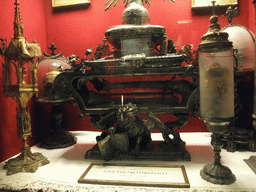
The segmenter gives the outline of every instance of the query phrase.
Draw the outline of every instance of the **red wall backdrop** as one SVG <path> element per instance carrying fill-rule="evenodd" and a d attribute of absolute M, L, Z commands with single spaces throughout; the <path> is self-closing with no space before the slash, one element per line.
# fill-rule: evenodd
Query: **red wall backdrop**
<path fill-rule="evenodd" d="M 49 52 L 47 47 L 53 42 L 58 48 L 56 53 L 62 51 L 65 57 L 75 54 L 81 58 L 84 57 L 86 49 L 91 48 L 95 50 L 98 44 L 102 43 L 105 31 L 110 28 L 121 24 L 121 16 L 125 6 L 121 2 L 116 6 L 105 12 L 105 0 L 92 0 L 91 4 L 88 9 L 72 10 L 68 10 L 61 12 L 52 12 L 51 0 L 20 0 L 20 7 L 24 30 L 25 37 L 31 42 L 35 39 L 40 43 L 42 50 Z M 195 49 L 200 42 L 200 38 L 208 29 L 210 15 L 196 15 L 191 9 L 191 0 L 177 0 L 175 4 L 169 1 L 155 0 L 150 0 L 151 6 L 147 7 L 151 17 L 151 24 L 164 26 L 166 28 L 167 36 L 174 41 L 178 49 L 187 44 L 193 44 Z M 19 152 L 22 145 L 22 140 L 17 138 L 16 123 L 16 104 L 12 98 L 5 98 L 3 94 L 3 84 L 2 75 L 0 75 L 0 103 L 1 109 L 0 113 L 1 117 L 0 126 L 0 162 Z M 49 114 L 51 106 L 36 102 L 34 97 L 29 104 L 32 119 L 33 139 L 29 142 L 32 144 L 36 143 L 42 139 L 49 130 L 50 118 Z M 13 35 L 14 5 L 14 0 L 0 1 L 0 37 L 8 38 L 8 43 Z M 71 104 L 66 103 L 61 107 L 64 113 L 63 126 L 65 130 L 92 130 L 87 116 L 85 119 L 78 119 L 77 114 L 78 110 Z M 254 7 L 251 0 L 239 0 L 239 7 L 240 15 L 233 20 L 233 24 L 241 24 L 248 28 L 255 34 L 255 20 Z M 184 127 L 179 131 L 207 131 L 203 122 L 196 116 Z M 228 25 L 226 14 L 219 15 L 219 22 L 223 28 Z M 171 116 L 167 115 L 160 115 L 161 120 L 166 121 Z M 2 72 L 2 64 L 0 68 Z"/>

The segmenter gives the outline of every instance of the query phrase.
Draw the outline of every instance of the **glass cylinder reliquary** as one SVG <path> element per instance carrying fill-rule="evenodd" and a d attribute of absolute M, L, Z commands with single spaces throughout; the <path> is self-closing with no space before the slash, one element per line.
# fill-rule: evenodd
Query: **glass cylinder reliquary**
<path fill-rule="evenodd" d="M 234 112 L 234 70 L 233 51 L 232 42 L 228 40 L 228 33 L 222 31 L 218 23 L 218 18 L 214 13 L 210 20 L 211 24 L 207 33 L 202 36 L 202 41 L 199 47 L 199 65 L 200 87 L 200 118 L 205 121 L 207 129 L 213 133 L 211 143 L 214 149 L 214 163 L 212 164 L 205 165 L 200 174 L 203 179 L 214 184 L 230 184 L 236 181 L 235 176 L 228 167 L 221 165 L 220 156 L 221 148 L 223 144 L 220 139 L 220 135 L 230 129 L 229 123 L 233 121 L 235 115 Z"/>
<path fill-rule="evenodd" d="M 213 120 L 222 119 L 222 120 L 227 119 L 234 117 L 234 89 L 233 56 L 233 51 L 232 47 L 221 48 L 223 49 L 215 48 L 203 48 L 199 53 L 199 63 L 202 63 L 199 67 L 200 73 L 200 113 L 201 119 L 206 120 L 215 119 Z"/>

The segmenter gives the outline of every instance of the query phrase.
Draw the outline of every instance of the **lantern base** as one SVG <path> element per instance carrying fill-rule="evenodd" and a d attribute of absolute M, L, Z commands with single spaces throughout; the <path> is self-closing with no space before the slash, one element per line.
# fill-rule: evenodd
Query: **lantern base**
<path fill-rule="evenodd" d="M 62 116 L 63 116 L 62 112 L 60 108 L 60 104 L 64 102 L 58 102 L 54 103 L 55 102 L 50 102 L 48 103 L 53 103 L 51 112 L 51 126 L 50 128 L 51 130 L 46 139 L 45 139 L 40 143 L 40 147 L 48 149 L 55 149 L 68 147 L 77 143 L 77 140 L 75 136 L 71 133 L 62 129 Z"/>
<path fill-rule="evenodd" d="M 51 135 L 40 143 L 40 147 L 47 149 L 54 149 L 65 148 L 73 145 L 77 143 L 77 140 L 75 136 L 71 133 L 67 131 L 60 129 L 58 130 L 53 130 L 51 133 Z"/>
<path fill-rule="evenodd" d="M 44 157 L 41 153 L 32 153 L 30 150 L 30 148 L 21 151 L 20 155 L 19 155 L 15 158 L 8 160 L 5 164 L 3 168 L 6 169 L 7 169 L 7 175 L 10 175 L 15 174 L 19 172 L 35 172 L 38 168 L 40 166 L 50 163 L 50 161 Z"/>
<path fill-rule="evenodd" d="M 207 164 L 209 165 L 205 165 L 203 169 L 200 172 L 201 177 L 205 180 L 209 182 L 214 184 L 227 185 L 234 183 L 236 181 L 236 177 L 235 176 L 228 167 L 224 166 L 220 164 Z"/>

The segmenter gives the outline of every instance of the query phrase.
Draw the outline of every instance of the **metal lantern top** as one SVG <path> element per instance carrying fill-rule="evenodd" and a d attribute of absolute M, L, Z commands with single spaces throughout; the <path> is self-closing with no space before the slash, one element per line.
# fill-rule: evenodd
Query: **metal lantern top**
<path fill-rule="evenodd" d="M 37 98 L 39 102 L 48 103 L 59 103 L 64 102 L 67 100 L 63 100 L 57 96 L 54 92 L 54 88 L 53 83 L 57 75 L 58 75 L 63 71 L 71 68 L 70 63 L 69 65 L 68 59 L 63 56 L 62 52 L 56 55 L 54 52 L 57 47 L 53 44 L 48 48 L 52 51 L 51 55 L 47 54 L 44 50 L 44 56 L 38 60 L 38 69 L 37 67 L 38 75 L 38 96 Z"/>
<path fill-rule="evenodd" d="M 146 25 L 150 24 L 150 18 L 148 10 L 142 6 L 142 3 L 134 2 L 130 4 L 128 8 L 125 9 L 122 15 L 122 24 L 127 24 L 142 25 Z"/>
<path fill-rule="evenodd" d="M 212 1 L 213 5 L 213 14 L 210 19 L 210 23 L 211 23 L 207 32 L 207 33 L 202 36 L 201 39 L 202 40 L 199 46 L 199 51 L 204 52 L 209 52 L 206 50 L 217 48 L 218 50 L 232 47 L 232 42 L 228 40 L 228 33 L 221 30 L 220 25 L 219 23 L 218 25 L 218 17 L 219 16 L 215 15 L 215 1 Z"/>
<path fill-rule="evenodd" d="M 238 71 L 243 72 L 252 71 L 254 70 L 255 56 L 255 36 L 249 29 L 242 25 L 237 24 L 233 24 L 232 19 L 237 16 L 239 12 L 237 7 L 233 9 L 232 9 L 231 5 L 227 10 L 226 13 L 228 17 L 228 21 L 230 24 L 222 29 L 223 31 L 228 33 L 229 35 L 229 40 L 233 42 L 233 47 L 236 51 L 235 50 L 234 55 L 237 60 L 237 67 Z"/>
<path fill-rule="evenodd" d="M 154 56 L 158 54 L 154 49 L 154 45 L 159 41 L 161 45 L 160 51 L 162 55 L 166 55 L 167 51 L 167 38 L 165 28 L 161 26 L 155 25 L 150 25 L 150 18 L 149 13 L 147 9 L 143 7 L 143 3 L 142 0 L 127 0 L 128 6 L 123 12 L 122 17 L 122 25 L 115 27 L 110 29 L 105 32 L 105 38 L 107 42 L 115 48 L 114 57 L 119 58 L 127 55 L 142 54 L 146 56 Z"/>

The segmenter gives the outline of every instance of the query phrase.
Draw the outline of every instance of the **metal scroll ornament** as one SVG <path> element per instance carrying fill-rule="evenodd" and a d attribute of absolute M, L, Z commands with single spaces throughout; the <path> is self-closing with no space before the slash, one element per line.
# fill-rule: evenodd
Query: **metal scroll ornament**
<path fill-rule="evenodd" d="M 4 57 L 3 70 L 4 92 L 5 97 L 11 97 L 15 100 L 18 105 L 17 119 L 17 123 L 18 137 L 23 138 L 23 146 L 20 155 L 13 159 L 9 159 L 4 166 L 8 171 L 7 172 L 8 175 L 14 174 L 18 172 L 24 171 L 29 172 L 35 172 L 39 166 L 49 163 L 49 161 L 40 153 L 32 153 L 29 146 L 27 142 L 28 137 L 31 136 L 31 118 L 27 106 L 28 102 L 35 93 L 36 95 L 38 91 L 37 74 L 37 68 L 35 58 L 41 55 L 40 45 L 36 43 L 29 44 L 24 36 L 23 31 L 23 24 L 21 20 L 18 0 L 15 0 L 15 7 L 14 36 L 8 46 L 6 46 L 6 40 L 1 38 L 1 49 L 0 54 Z M 11 72 L 14 68 L 17 74 L 12 74 Z M 30 79 L 27 78 L 28 69 L 30 73 Z"/>

